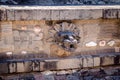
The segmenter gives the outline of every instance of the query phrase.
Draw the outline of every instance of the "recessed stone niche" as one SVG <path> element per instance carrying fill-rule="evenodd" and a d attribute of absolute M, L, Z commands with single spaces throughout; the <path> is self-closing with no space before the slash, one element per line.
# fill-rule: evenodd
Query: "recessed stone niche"
<path fill-rule="evenodd" d="M 0 52 L 6 52 L 10 51 L 14 53 L 12 54 L 17 54 L 21 53 L 26 54 L 32 53 L 36 54 L 37 53 L 45 54 L 49 56 L 73 56 L 79 54 L 87 54 L 89 51 L 89 54 L 94 54 L 103 52 L 103 53 L 108 51 L 109 52 L 114 52 L 114 51 L 110 49 L 113 49 L 117 47 L 119 48 L 120 46 L 120 32 L 119 28 L 120 28 L 119 23 L 120 21 L 115 19 L 104 20 L 102 19 L 98 19 L 94 20 L 76 20 L 66 21 L 68 20 L 60 21 L 47 21 L 43 20 L 37 21 L 1 21 L 0 24 L 1 25 L 0 28 Z"/>

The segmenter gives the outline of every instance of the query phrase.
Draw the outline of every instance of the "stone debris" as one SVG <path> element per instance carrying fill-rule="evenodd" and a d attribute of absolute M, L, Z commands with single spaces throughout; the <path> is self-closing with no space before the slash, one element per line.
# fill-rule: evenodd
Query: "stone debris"
<path fill-rule="evenodd" d="M 1 79 L 8 80 L 120 80 L 120 71 L 119 73 L 120 67 L 104 67 L 104 68 L 88 69 L 81 69 L 76 72 L 63 74 L 57 74 L 51 73 L 54 72 L 54 71 L 48 71 L 44 72 L 44 74 L 41 74 L 41 72 L 33 73 L 15 74 L 17 75 L 13 74 L 12 74 L 8 76 L 6 75 L 7 76 L 3 75 L 5 76 L 0 76 Z M 109 68 L 109 72 L 111 73 L 112 71 L 112 74 L 110 74 L 106 73 Z M 57 73 L 57 72 L 56 70 L 55 72 Z M 48 74 L 49 72 L 50 72 L 50 74 Z"/>

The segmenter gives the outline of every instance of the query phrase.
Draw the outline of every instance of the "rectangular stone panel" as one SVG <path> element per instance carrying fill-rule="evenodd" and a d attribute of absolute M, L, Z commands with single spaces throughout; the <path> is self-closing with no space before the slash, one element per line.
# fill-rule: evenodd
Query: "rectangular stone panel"
<path fill-rule="evenodd" d="M 0 74 L 4 73 L 8 73 L 8 64 L 6 63 L 0 63 Z"/>
<path fill-rule="evenodd" d="M 93 67 L 94 64 L 93 59 L 92 57 L 84 57 L 83 60 L 83 67 Z"/>
<path fill-rule="evenodd" d="M 103 56 L 101 59 L 101 66 L 114 65 L 114 56 Z"/>
<path fill-rule="evenodd" d="M 50 20 L 51 16 L 50 18 L 51 14 L 51 11 L 49 10 L 37 10 L 36 16 L 37 15 L 36 21 L 37 20 Z"/>
<path fill-rule="evenodd" d="M 75 18 L 73 17 L 77 16 L 75 14 L 75 10 L 60 10 L 60 14 L 59 17 L 60 15 L 60 20 L 70 20 Z"/>
<path fill-rule="evenodd" d="M 58 10 L 51 10 L 51 20 L 59 20 L 60 18 L 60 11 Z"/>
<path fill-rule="evenodd" d="M 15 13 L 14 17 L 15 15 L 15 20 L 36 20 L 36 14 L 37 16 L 36 10 L 15 10 L 14 15 Z"/>
<path fill-rule="evenodd" d="M 13 9 L 9 9 L 5 10 L 7 11 L 6 17 L 7 15 L 7 20 L 15 20 L 15 10 Z"/>
<path fill-rule="evenodd" d="M 18 62 L 17 65 L 17 72 L 25 72 L 24 63 L 22 62 Z"/>
<path fill-rule="evenodd" d="M 82 58 L 75 58 L 73 59 L 67 59 L 59 60 L 57 63 L 57 69 L 69 69 L 80 68 L 82 64 Z M 64 66 L 63 67 L 63 65 L 64 65 Z"/>
<path fill-rule="evenodd" d="M 7 17 L 6 14 L 6 10 L 0 10 L 0 21 L 8 19 L 5 17 Z"/>
<path fill-rule="evenodd" d="M 118 10 L 116 9 L 107 9 L 103 10 L 103 18 L 118 18 Z"/>
<path fill-rule="evenodd" d="M 93 57 L 94 63 L 94 67 L 100 66 L 100 57 Z"/>
<path fill-rule="evenodd" d="M 9 73 L 12 73 L 17 72 L 17 64 L 15 63 L 10 63 L 9 66 Z"/>

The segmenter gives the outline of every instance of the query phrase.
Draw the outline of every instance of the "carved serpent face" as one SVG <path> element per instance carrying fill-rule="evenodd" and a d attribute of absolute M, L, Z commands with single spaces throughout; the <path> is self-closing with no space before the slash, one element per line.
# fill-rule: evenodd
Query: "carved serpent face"
<path fill-rule="evenodd" d="M 69 31 L 59 31 L 61 32 L 57 32 L 56 37 L 55 35 L 56 42 L 66 50 L 70 51 L 74 51 L 77 47 L 78 42 L 79 42 L 77 38 L 80 38 L 76 35 L 74 34 L 76 33 Z"/>
<path fill-rule="evenodd" d="M 79 36 L 80 32 L 78 28 L 78 26 L 77 28 L 74 24 L 70 23 L 65 22 L 58 24 L 56 24 L 56 25 L 52 27 L 53 28 L 49 30 L 49 31 L 51 35 L 52 40 L 53 38 L 52 42 L 56 43 L 58 45 L 64 49 L 68 51 L 74 51 L 76 49 L 79 42 L 80 38 Z"/>

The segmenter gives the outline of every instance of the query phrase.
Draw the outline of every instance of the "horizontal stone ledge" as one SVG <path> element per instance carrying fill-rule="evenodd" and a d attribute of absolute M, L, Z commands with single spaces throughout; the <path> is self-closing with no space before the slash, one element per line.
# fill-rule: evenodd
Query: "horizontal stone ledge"
<path fill-rule="evenodd" d="M 58 70 L 71 69 L 75 69 L 88 68 L 88 67 L 90 68 L 103 66 L 114 65 L 120 65 L 120 55 L 116 55 L 115 54 L 111 55 L 105 55 L 99 56 L 101 55 L 95 56 L 84 56 L 73 58 L 52 59 L 46 59 L 43 61 L 37 60 L 19 62 L 14 61 L 12 62 L 0 63 L 0 74 L 7 73 L 13 73 L 28 72 L 38 71 L 53 70 Z"/>
<path fill-rule="evenodd" d="M 65 9 L 67 8 L 63 9 L 43 9 L 45 8 L 41 9 L 16 9 L 12 8 L 14 9 L 0 9 L 0 20 L 4 20 L 2 21 L 7 20 L 78 20 L 82 19 L 82 20 L 86 19 L 84 20 L 89 19 L 100 19 L 98 18 L 107 19 L 119 19 L 120 17 L 120 8 L 118 9 L 119 8 L 113 9 L 96 9 L 96 8 L 94 9 L 90 8 L 92 9 L 87 8 L 89 9 L 79 9 L 81 8 L 75 9 Z"/>

